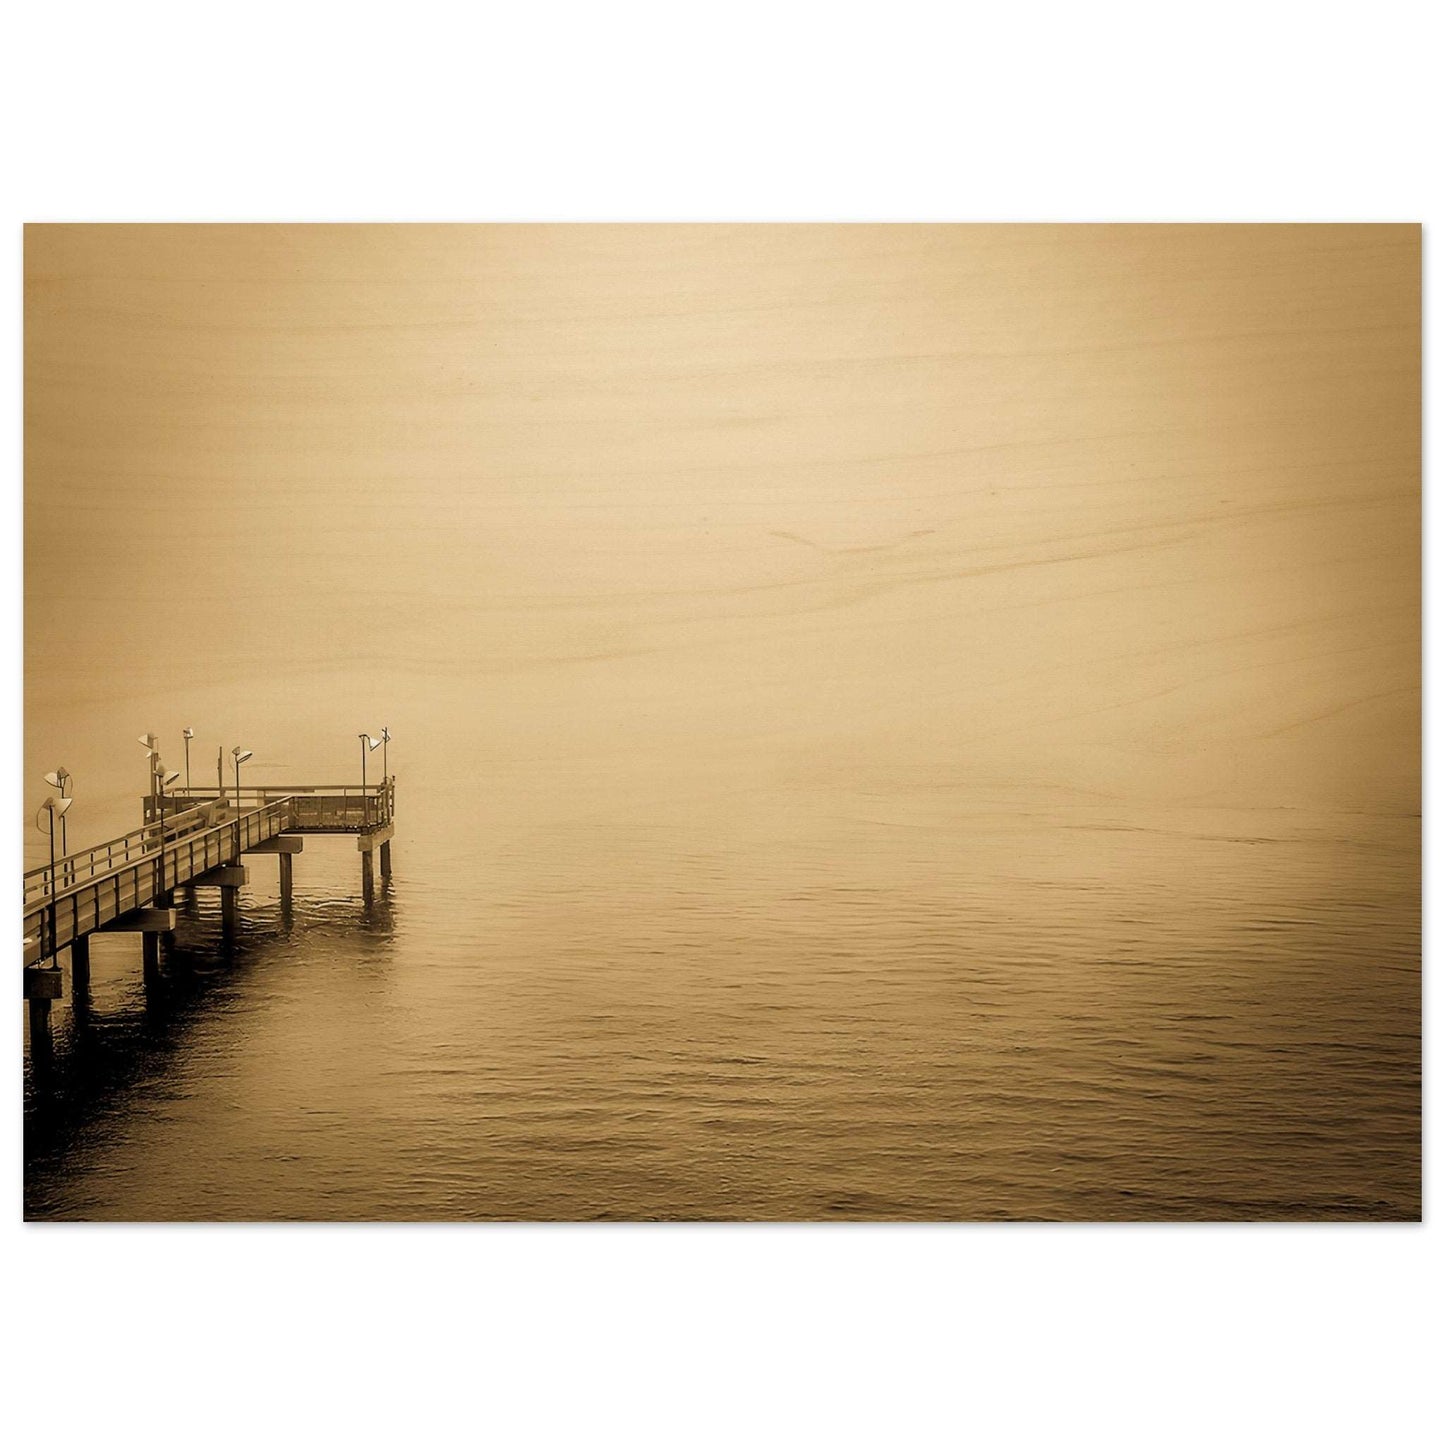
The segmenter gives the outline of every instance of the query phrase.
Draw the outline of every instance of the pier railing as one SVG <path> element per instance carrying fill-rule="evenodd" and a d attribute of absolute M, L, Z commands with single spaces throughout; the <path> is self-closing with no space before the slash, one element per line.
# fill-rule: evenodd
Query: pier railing
<path fill-rule="evenodd" d="M 221 809 L 199 805 L 118 838 L 67 857 L 26 873 L 23 917 L 25 962 L 53 953 L 81 935 L 148 904 L 161 895 L 217 867 L 237 861 L 242 853 L 291 827 L 291 797 L 285 796 L 248 810 L 232 811 L 220 822 Z"/>
<path fill-rule="evenodd" d="M 238 861 L 245 852 L 285 832 L 363 834 L 365 847 L 389 839 L 394 810 L 394 778 L 363 789 L 355 784 L 284 787 L 253 786 L 221 793 L 216 789 L 182 789 L 166 795 L 157 806 L 145 799 L 145 824 L 132 832 L 68 855 L 25 874 L 23 915 L 26 963 L 54 953 L 73 940 L 149 903 L 212 869 Z"/>
<path fill-rule="evenodd" d="M 228 789 L 223 796 L 214 789 L 182 789 L 167 797 L 167 814 L 171 808 L 193 807 L 199 801 L 221 802 L 234 807 L 238 799 L 242 810 L 263 806 L 282 797 L 290 800 L 293 812 L 292 827 L 298 831 L 323 832 L 355 832 L 390 824 L 394 814 L 395 782 L 390 779 L 364 788 L 356 784 L 271 787 L 260 785 Z"/>
<path fill-rule="evenodd" d="M 213 824 L 224 809 L 192 804 L 186 809 L 167 814 L 164 824 L 150 822 L 125 835 L 67 855 L 56 860 L 53 873 L 48 863 L 24 873 L 24 903 L 28 907 L 31 903 L 112 873 L 117 867 L 147 861 L 153 866 L 163 837 L 167 842 L 177 841 Z"/>

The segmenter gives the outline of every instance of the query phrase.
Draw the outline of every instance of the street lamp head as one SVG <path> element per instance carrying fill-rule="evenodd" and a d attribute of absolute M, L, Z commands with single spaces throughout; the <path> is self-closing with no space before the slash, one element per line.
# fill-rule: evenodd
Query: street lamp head
<path fill-rule="evenodd" d="M 249 750 L 243 750 L 238 746 L 233 748 L 233 756 L 237 765 L 241 764 L 248 760 L 253 756 L 253 752 Z"/>
<path fill-rule="evenodd" d="M 387 726 L 383 726 L 380 734 L 382 742 L 389 742 L 391 735 Z"/>
<path fill-rule="evenodd" d="M 180 771 L 176 770 L 165 775 L 163 781 L 163 786 L 168 787 L 177 781 L 181 775 Z"/>
<path fill-rule="evenodd" d="M 41 811 L 48 812 L 62 816 L 67 812 L 74 800 L 69 798 L 59 798 L 49 797 L 41 804 Z"/>
<path fill-rule="evenodd" d="M 154 734 L 145 734 L 138 737 L 138 742 L 149 751 L 154 753 L 156 747 L 157 739 Z"/>
<path fill-rule="evenodd" d="M 373 737 L 366 733 L 362 733 L 357 736 L 365 743 L 368 750 L 373 751 L 381 744 L 381 740 Z"/>
<path fill-rule="evenodd" d="M 57 770 L 44 775 L 44 780 L 50 787 L 61 788 L 63 785 L 63 778 L 69 775 L 64 775 L 62 770 Z"/>
<path fill-rule="evenodd" d="M 189 740 L 195 737 L 194 729 L 188 726 L 182 729 L 183 738 Z"/>

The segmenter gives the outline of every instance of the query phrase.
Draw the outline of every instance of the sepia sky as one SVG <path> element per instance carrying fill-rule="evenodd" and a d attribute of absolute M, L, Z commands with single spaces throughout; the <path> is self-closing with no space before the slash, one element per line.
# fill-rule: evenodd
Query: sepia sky
<path fill-rule="evenodd" d="M 25 649 L 28 750 L 92 746 L 66 729 L 94 699 L 188 701 L 239 686 L 257 708 L 248 728 L 298 726 L 338 705 L 389 708 L 419 740 L 455 731 L 502 776 L 549 758 L 552 778 L 611 777 L 645 808 L 645 790 L 743 789 L 777 812 L 801 790 L 879 799 L 912 817 L 947 791 L 1130 804 L 1413 812 L 1419 805 L 1419 229 L 1413 226 L 38 226 L 26 229 Z"/>

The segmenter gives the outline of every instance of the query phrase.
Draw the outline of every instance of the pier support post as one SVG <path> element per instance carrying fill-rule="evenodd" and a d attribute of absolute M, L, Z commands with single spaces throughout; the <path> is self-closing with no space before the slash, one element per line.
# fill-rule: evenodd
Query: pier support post
<path fill-rule="evenodd" d="M 172 933 L 176 925 L 176 912 L 174 908 L 143 907 L 103 925 L 101 932 L 142 933 L 143 980 L 148 991 L 159 981 L 160 949 L 160 936 L 164 933 Z"/>
<path fill-rule="evenodd" d="M 47 1070 L 53 1058 L 53 1042 L 51 1032 L 51 1002 L 62 995 L 62 975 L 59 967 L 24 968 L 24 992 L 28 1006 L 31 1056 L 33 1068 L 37 1071 Z"/>
<path fill-rule="evenodd" d="M 48 1068 L 53 1058 L 53 1046 L 50 1021 L 51 1000 L 43 997 L 31 997 L 28 1001 L 31 1057 L 33 1067 L 38 1070 Z"/>
<path fill-rule="evenodd" d="M 71 978 L 73 995 L 77 1001 L 89 989 L 90 975 L 90 940 L 88 935 L 82 935 L 72 941 L 70 946 Z"/>
<path fill-rule="evenodd" d="M 358 849 L 362 856 L 362 871 L 363 901 L 368 906 L 373 902 L 375 869 L 374 856 L 379 850 L 382 859 L 381 866 L 383 877 L 390 877 L 390 863 L 389 844 L 393 831 L 392 825 L 388 823 L 361 832 L 358 837 Z"/>
<path fill-rule="evenodd" d="M 154 987 L 160 980 L 160 934 L 156 932 L 143 932 L 142 936 L 143 958 L 143 980 L 147 989 Z"/>
<path fill-rule="evenodd" d="M 248 871 L 244 865 L 230 864 L 215 868 L 195 878 L 196 887 L 217 887 L 220 891 L 223 935 L 231 933 L 236 926 L 238 914 L 238 890 L 248 882 Z"/>
<path fill-rule="evenodd" d="M 288 912 L 292 909 L 293 881 L 293 854 L 283 852 L 278 854 L 279 869 L 280 898 L 282 910 Z"/>

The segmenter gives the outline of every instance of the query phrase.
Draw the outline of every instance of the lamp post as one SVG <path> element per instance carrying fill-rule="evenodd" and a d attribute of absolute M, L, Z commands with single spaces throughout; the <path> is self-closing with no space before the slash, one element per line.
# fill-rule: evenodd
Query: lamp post
<path fill-rule="evenodd" d="M 181 776 L 180 771 L 173 771 L 166 773 L 162 765 L 157 766 L 157 779 L 159 798 L 160 817 L 163 825 L 165 819 L 166 805 L 166 789 L 177 781 Z"/>
<path fill-rule="evenodd" d="M 381 730 L 381 738 L 383 754 L 384 795 L 389 798 L 390 788 L 390 779 L 389 766 L 387 758 L 387 745 L 390 738 L 389 727 L 384 725 Z"/>
<path fill-rule="evenodd" d="M 182 775 L 177 771 L 167 772 L 158 755 L 153 766 L 158 799 L 157 826 L 158 851 L 155 896 L 158 906 L 166 907 L 170 906 L 171 896 L 166 886 L 166 865 L 165 852 L 166 830 L 165 826 L 166 808 L 166 789 Z"/>
<path fill-rule="evenodd" d="M 369 798 L 367 793 L 366 770 L 366 762 L 368 753 L 382 744 L 380 739 L 372 738 L 368 733 L 364 732 L 358 735 L 361 742 L 362 785 L 363 819 L 363 826 L 367 826 L 369 822 Z"/>
<path fill-rule="evenodd" d="M 158 756 L 157 746 L 158 740 L 156 735 L 148 733 L 137 738 L 140 745 L 147 749 L 148 754 L 154 761 Z M 155 764 L 153 760 L 150 781 L 150 809 L 153 816 L 156 810 L 156 791 L 154 770 Z"/>
<path fill-rule="evenodd" d="M 36 827 L 43 831 L 48 831 L 50 852 L 50 866 L 48 878 L 48 888 L 50 895 L 50 952 L 52 956 L 58 952 L 57 937 L 57 907 L 55 899 L 56 889 L 55 819 L 57 814 L 63 819 L 73 799 L 48 797 L 36 814 Z M 46 820 L 44 824 L 40 821 L 43 814 Z"/>
<path fill-rule="evenodd" d="M 183 729 L 183 735 L 185 751 L 185 786 L 188 793 L 191 787 L 191 780 L 189 768 L 189 745 L 194 735 L 194 729 L 188 726 Z"/>
<path fill-rule="evenodd" d="M 237 746 L 232 749 L 235 770 L 236 808 L 238 815 L 241 809 L 240 776 L 240 766 L 253 756 L 253 752 Z"/>
<path fill-rule="evenodd" d="M 49 785 L 56 788 L 63 800 L 68 798 L 67 790 L 73 776 L 63 766 L 53 772 L 45 775 L 44 781 Z M 61 857 L 68 856 L 68 849 L 65 814 L 68 809 L 61 811 Z"/>

